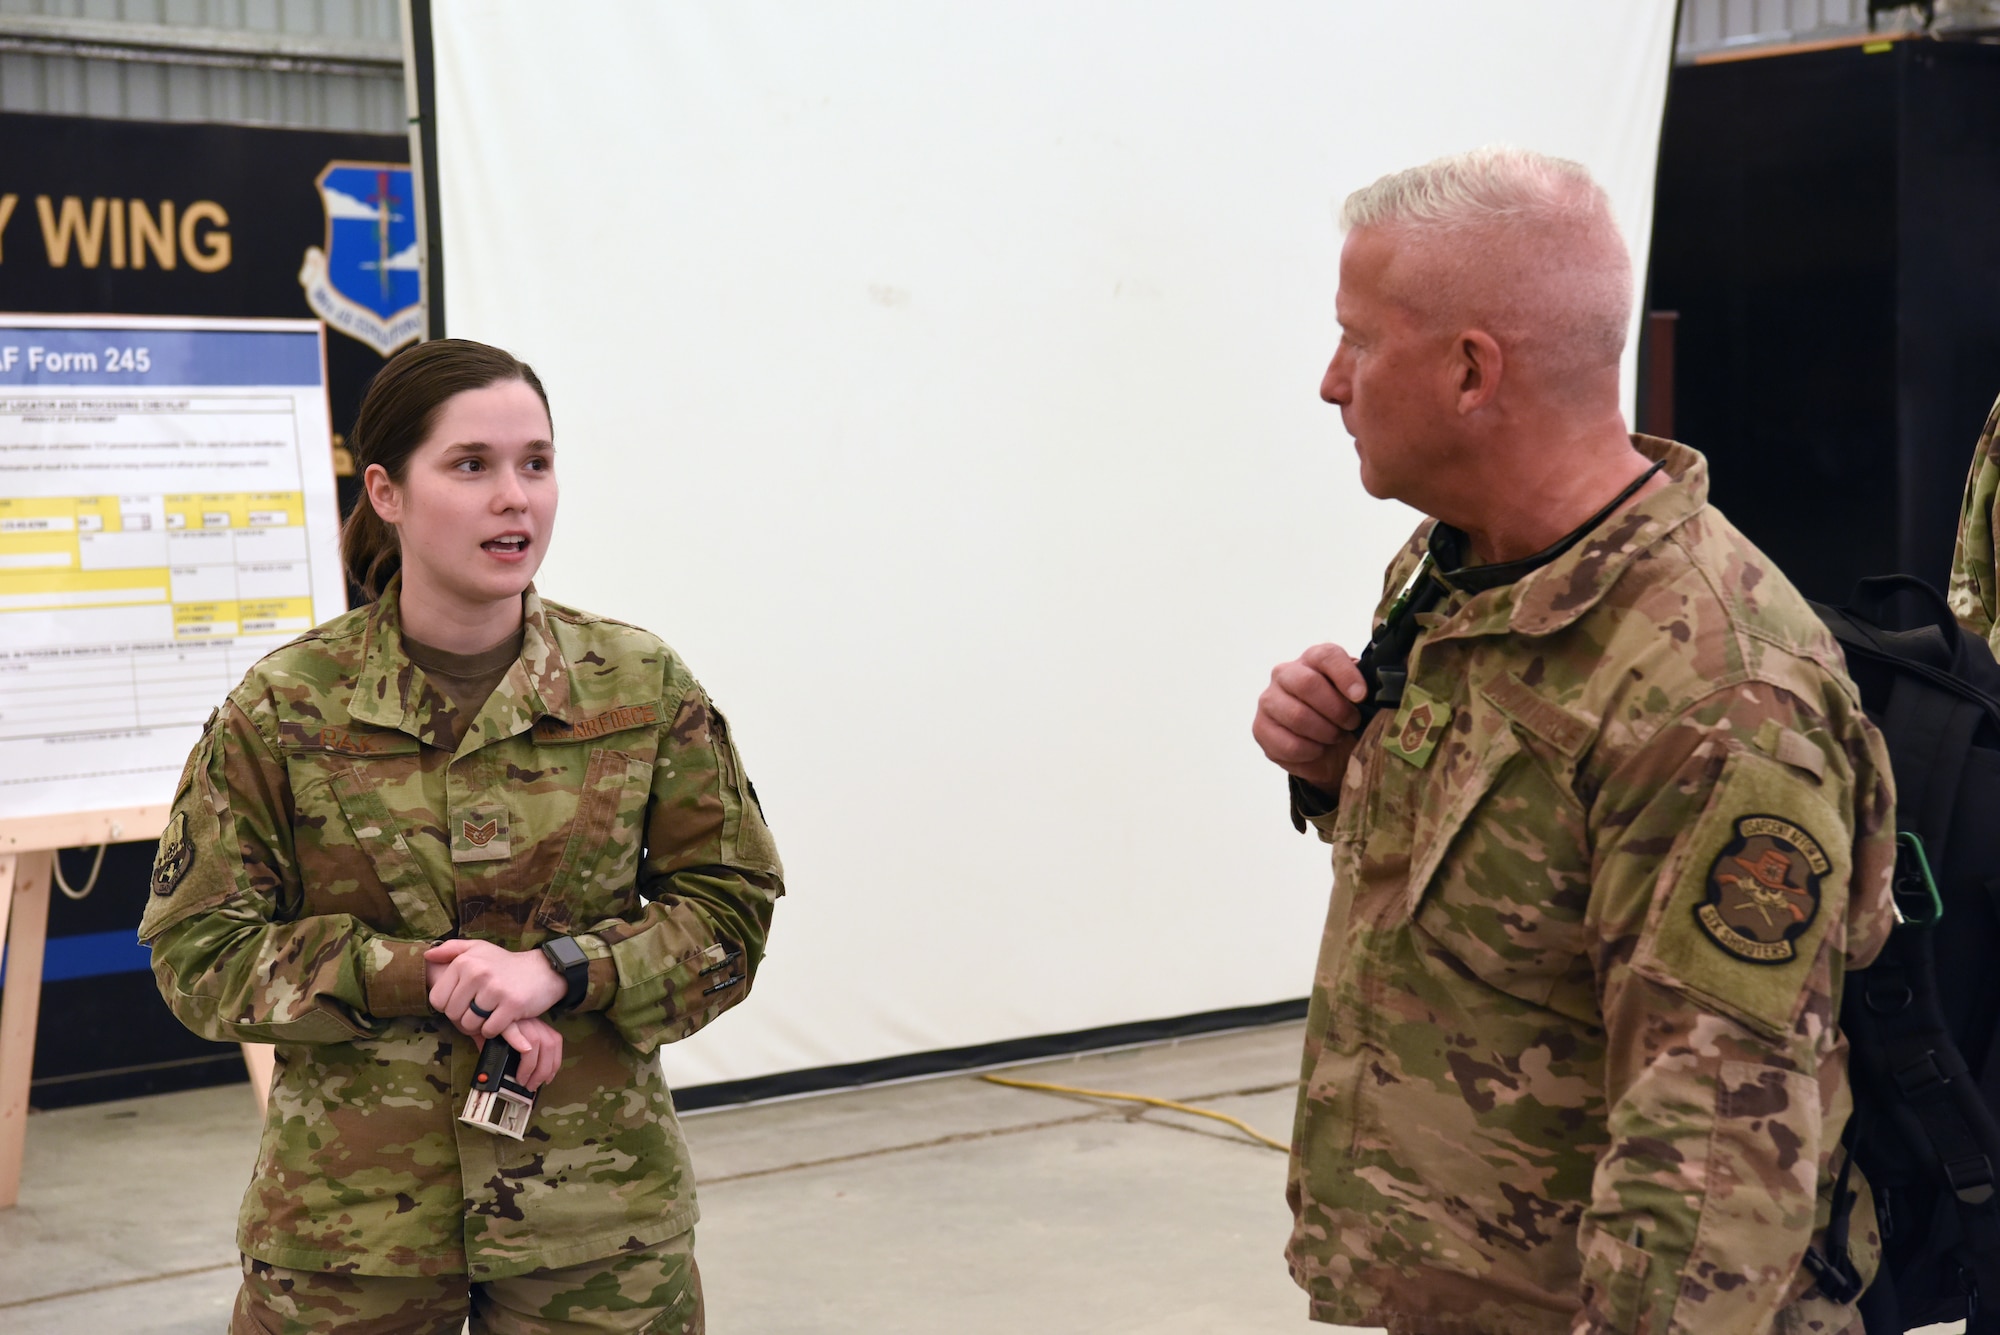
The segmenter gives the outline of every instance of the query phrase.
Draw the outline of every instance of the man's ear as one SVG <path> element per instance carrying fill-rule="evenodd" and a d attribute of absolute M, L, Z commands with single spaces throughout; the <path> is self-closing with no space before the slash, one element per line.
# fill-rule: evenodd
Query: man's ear
<path fill-rule="evenodd" d="M 1503 356 L 1497 341 L 1482 330 L 1472 329 L 1460 334 L 1454 349 L 1454 368 L 1457 412 L 1467 415 L 1491 404 L 1496 397 L 1503 372 Z"/>
<path fill-rule="evenodd" d="M 392 525 L 401 522 L 401 491 L 380 464 L 370 464 L 365 470 L 362 480 L 366 498 L 382 521 Z"/>

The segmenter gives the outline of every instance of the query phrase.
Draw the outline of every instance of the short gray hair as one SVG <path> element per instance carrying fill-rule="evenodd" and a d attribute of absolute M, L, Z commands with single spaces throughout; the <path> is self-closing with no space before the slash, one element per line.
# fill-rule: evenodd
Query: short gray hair
<path fill-rule="evenodd" d="M 1555 364 L 1580 368 L 1617 363 L 1625 344 L 1633 300 L 1632 264 L 1605 192 L 1580 163 L 1519 148 L 1492 145 L 1439 159 L 1385 176 L 1348 196 L 1339 215 L 1342 230 L 1377 229 L 1407 239 L 1428 252 L 1423 291 L 1410 294 L 1413 303 L 1433 315 L 1476 319 L 1497 336 L 1537 346 Z"/>

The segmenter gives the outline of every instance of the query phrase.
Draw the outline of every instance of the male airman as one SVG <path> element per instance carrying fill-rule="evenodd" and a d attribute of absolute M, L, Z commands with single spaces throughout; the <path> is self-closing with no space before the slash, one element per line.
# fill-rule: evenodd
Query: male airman
<path fill-rule="evenodd" d="M 1364 488 L 1430 515 L 1389 567 L 1372 646 L 1359 659 L 1326 643 L 1275 669 L 1256 711 L 1254 739 L 1291 778 L 1295 822 L 1331 843 L 1335 886 L 1310 1007 L 1288 1191 L 1296 1218 L 1287 1258 L 1316 1319 L 1427 1335 L 1860 1330 L 1844 1280 L 1872 1273 L 1872 1209 L 1864 1193 L 1855 1210 L 1853 1277 L 1822 1246 L 1850 1103 L 1837 1011 L 1844 972 L 1872 958 L 1888 930 L 1894 831 L 1888 761 L 1831 639 L 1800 595 L 1707 501 L 1707 461 L 1689 447 L 1626 432 L 1618 374 L 1631 308 L 1631 265 L 1603 192 L 1579 165 L 1518 150 L 1479 150 L 1385 177 L 1347 199 L 1337 309 L 1342 335 L 1321 389 L 1354 439 Z"/>

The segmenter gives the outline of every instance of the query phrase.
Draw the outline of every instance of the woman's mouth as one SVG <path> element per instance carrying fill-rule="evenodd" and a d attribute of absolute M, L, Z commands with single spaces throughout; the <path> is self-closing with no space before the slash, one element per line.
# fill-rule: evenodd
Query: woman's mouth
<path fill-rule="evenodd" d="M 517 534 L 504 536 L 483 542 L 482 549 L 497 556 L 509 557 L 523 555 L 529 544 L 529 540 L 526 536 Z"/>

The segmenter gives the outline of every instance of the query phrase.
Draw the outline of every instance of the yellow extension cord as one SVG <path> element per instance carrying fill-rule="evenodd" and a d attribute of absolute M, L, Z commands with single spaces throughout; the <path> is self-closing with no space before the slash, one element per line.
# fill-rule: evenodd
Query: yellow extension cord
<path fill-rule="evenodd" d="M 1220 1121 L 1234 1127 L 1263 1145 L 1288 1155 L 1290 1146 L 1265 1135 L 1241 1120 L 1224 1113 L 1153 1096 L 1091 1089 L 1052 1083 L 1014 1079 L 986 1073 L 981 1078 L 989 1082 L 1008 1087 L 1139 1103 Z"/>

